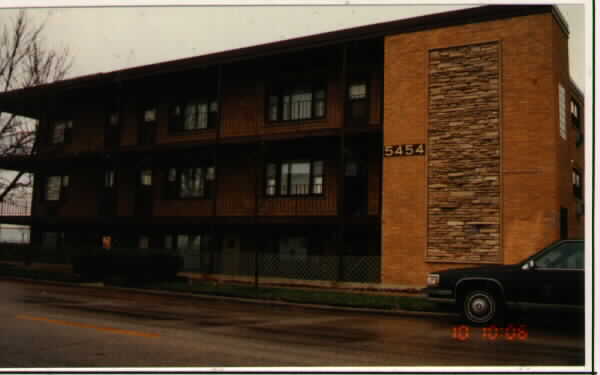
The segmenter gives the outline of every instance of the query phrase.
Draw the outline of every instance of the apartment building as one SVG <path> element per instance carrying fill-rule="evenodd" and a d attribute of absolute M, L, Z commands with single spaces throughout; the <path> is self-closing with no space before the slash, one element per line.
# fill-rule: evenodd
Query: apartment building
<path fill-rule="evenodd" d="M 31 241 L 49 250 L 72 247 L 169 248 L 182 253 L 187 272 L 245 277 L 260 272 L 260 276 L 307 281 L 364 282 L 395 286 L 423 286 L 427 272 L 451 267 L 517 262 L 558 238 L 583 238 L 583 96 L 569 77 L 567 25 L 555 6 L 485 6 L 344 30 L 163 63 L 88 76 L 0 94 L 0 110 L 39 120 L 35 155 L 2 157 L 0 168 L 34 173 L 36 177 L 30 218 L 1 217 L 1 221 L 32 225 Z"/>

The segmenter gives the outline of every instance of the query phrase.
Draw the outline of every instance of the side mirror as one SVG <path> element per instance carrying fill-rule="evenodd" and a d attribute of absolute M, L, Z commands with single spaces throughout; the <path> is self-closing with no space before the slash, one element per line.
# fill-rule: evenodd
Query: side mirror
<path fill-rule="evenodd" d="M 530 260 L 522 266 L 522 270 L 533 270 L 535 267 L 535 261 L 532 259 Z"/>

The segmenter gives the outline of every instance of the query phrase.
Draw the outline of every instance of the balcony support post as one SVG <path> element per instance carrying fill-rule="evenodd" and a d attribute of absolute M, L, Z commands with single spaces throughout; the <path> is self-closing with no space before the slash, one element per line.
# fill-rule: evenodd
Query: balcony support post
<path fill-rule="evenodd" d="M 338 167 L 337 199 L 338 225 L 338 254 L 339 258 L 338 267 L 338 281 L 343 277 L 344 265 L 343 259 L 345 251 L 345 212 L 344 208 L 345 200 L 345 144 L 346 116 L 345 109 L 341 113 L 341 124 L 339 144 Z M 340 99 L 344 107 L 345 105 L 347 78 L 347 63 L 348 43 L 345 43 L 342 48 L 341 55 L 340 84 L 342 88 L 342 95 Z"/>

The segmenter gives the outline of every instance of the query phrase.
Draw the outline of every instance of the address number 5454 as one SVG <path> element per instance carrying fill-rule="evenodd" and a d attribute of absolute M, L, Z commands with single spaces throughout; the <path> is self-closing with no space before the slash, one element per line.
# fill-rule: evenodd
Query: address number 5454
<path fill-rule="evenodd" d="M 417 156 L 425 154 L 425 144 L 403 144 L 401 145 L 390 145 L 384 146 L 384 157 L 407 156 Z"/>

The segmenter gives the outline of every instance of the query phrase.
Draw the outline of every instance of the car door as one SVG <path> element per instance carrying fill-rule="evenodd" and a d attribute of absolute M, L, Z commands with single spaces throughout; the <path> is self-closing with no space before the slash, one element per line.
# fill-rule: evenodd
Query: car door
<path fill-rule="evenodd" d="M 517 293 L 519 302 L 525 302 L 558 305 L 583 305 L 584 299 L 583 241 L 563 241 L 543 251 L 538 255 L 532 258 L 534 262 L 534 266 L 527 269 L 522 269 L 517 277 L 522 287 Z"/>

